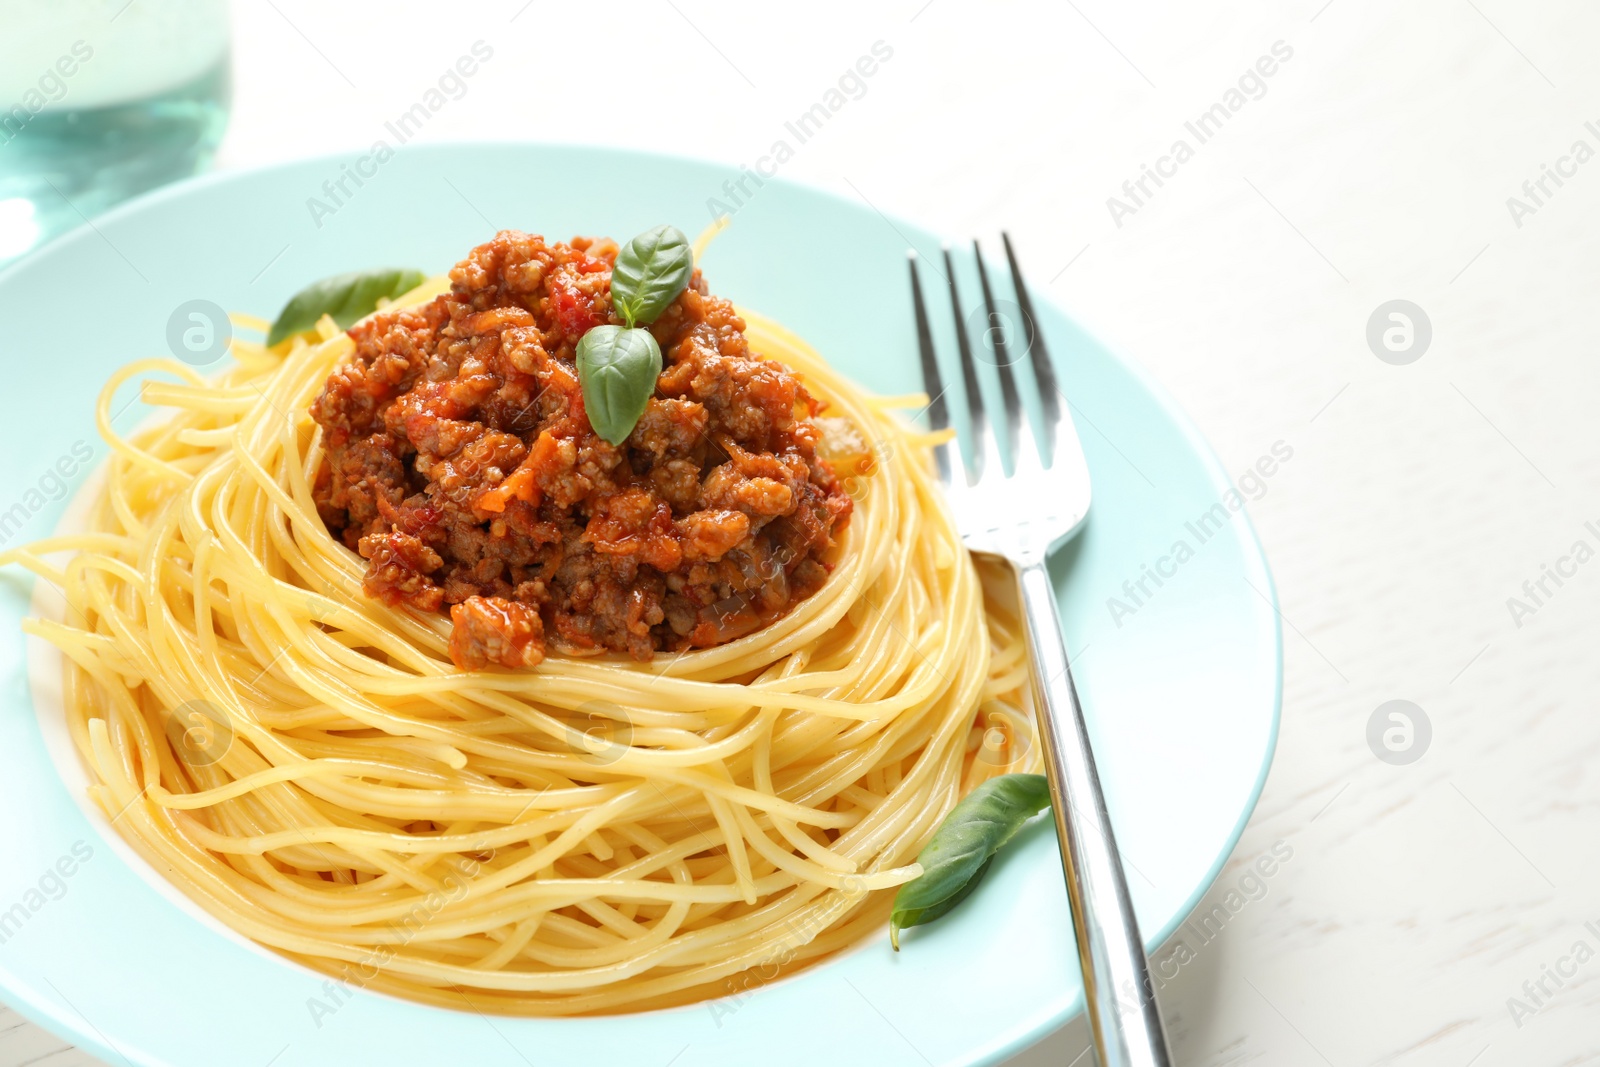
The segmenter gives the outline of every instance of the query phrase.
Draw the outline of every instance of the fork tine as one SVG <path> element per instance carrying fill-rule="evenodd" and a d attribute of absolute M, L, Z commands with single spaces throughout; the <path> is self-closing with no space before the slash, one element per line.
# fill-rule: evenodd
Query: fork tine
<path fill-rule="evenodd" d="M 1004 411 L 1003 425 L 999 429 L 1013 460 L 1015 470 L 1018 453 L 1020 427 L 1024 419 L 1020 399 L 1011 365 L 1011 358 L 1005 341 L 1003 320 L 997 310 L 979 242 L 974 240 L 973 249 L 978 271 L 987 324 L 986 334 L 996 363 Z"/>
<path fill-rule="evenodd" d="M 917 252 L 908 249 L 908 263 L 917 331 L 921 369 L 925 390 L 930 398 L 927 411 L 930 427 L 935 431 L 946 429 L 950 424 L 949 412 L 941 373 L 938 364 L 917 266 Z M 935 458 L 941 480 L 947 484 L 951 481 L 951 446 L 947 443 L 935 448 Z"/>
<path fill-rule="evenodd" d="M 917 267 L 917 253 L 913 250 L 907 252 L 919 347 L 921 368 L 925 389 L 930 399 L 927 412 L 931 428 L 937 431 L 947 428 L 950 424 L 949 414 L 942 377 L 937 360 L 929 321 Z"/>
<path fill-rule="evenodd" d="M 943 257 L 950 295 L 964 391 L 967 398 L 971 439 L 971 461 L 966 470 L 969 485 L 976 485 L 991 461 L 998 470 L 1000 465 L 993 437 L 988 428 L 983 399 L 964 319 L 958 284 L 949 246 L 943 247 Z"/>
<path fill-rule="evenodd" d="M 1047 461 L 1054 455 L 1056 436 L 1061 418 L 1060 392 L 1055 373 L 1042 333 L 1039 329 L 1030 294 L 1025 284 L 1008 233 L 1002 231 L 1001 236 L 1018 305 L 1022 313 L 1024 345 L 1028 353 L 1039 393 L 1044 417 L 1040 452 Z"/>

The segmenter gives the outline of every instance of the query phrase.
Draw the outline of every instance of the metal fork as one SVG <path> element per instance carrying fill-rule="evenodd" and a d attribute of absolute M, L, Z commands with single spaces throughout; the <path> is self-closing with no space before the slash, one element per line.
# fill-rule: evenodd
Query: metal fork
<path fill-rule="evenodd" d="M 1052 365 L 1008 236 L 1002 235 L 1043 420 L 1041 439 L 1026 431 L 1022 397 L 1011 364 L 1014 359 L 978 244 L 974 242 L 988 341 L 998 371 L 1002 408 L 991 426 L 985 407 L 949 247 L 943 253 L 970 427 L 971 462 L 953 441 L 935 449 L 939 473 L 969 551 L 1003 557 L 1014 566 L 1025 617 L 1036 707 L 1091 1026 L 1101 1067 L 1170 1067 L 1169 1055 L 1142 941 L 1116 846 L 1069 663 L 1046 562 L 1049 552 L 1075 534 L 1086 518 L 1091 496 L 1088 468 L 1069 413 L 1064 410 Z M 930 423 L 936 431 L 951 424 L 914 252 L 909 253 L 911 286 Z M 1006 474 L 999 445 L 1003 437 L 1014 460 L 1014 473 Z"/>

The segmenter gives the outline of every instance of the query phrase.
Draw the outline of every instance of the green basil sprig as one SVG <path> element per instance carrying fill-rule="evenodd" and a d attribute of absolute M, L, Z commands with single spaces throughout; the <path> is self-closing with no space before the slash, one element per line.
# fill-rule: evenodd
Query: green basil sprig
<path fill-rule="evenodd" d="M 618 250 L 611 279 L 612 305 L 628 326 L 646 326 L 654 322 L 685 289 L 693 271 L 693 252 L 687 237 L 674 227 L 663 224 L 634 237 Z"/>
<path fill-rule="evenodd" d="M 289 300 L 270 329 L 267 339 L 269 347 L 295 334 L 313 329 L 323 314 L 329 314 L 341 329 L 347 329 L 361 318 L 375 310 L 381 298 L 395 299 L 425 281 L 425 275 L 419 270 L 391 268 L 347 273 L 325 278 L 306 286 Z"/>
<path fill-rule="evenodd" d="M 1029 819 L 1051 805 L 1046 777 L 1036 774 L 1006 774 L 983 783 L 951 810 L 917 858 L 924 869 L 922 875 L 901 886 L 894 900 L 890 928 L 892 945 L 898 951 L 898 931 L 933 921 L 957 906 L 981 881 L 997 851 L 1018 832 Z"/>
<path fill-rule="evenodd" d="M 632 432 L 653 393 L 664 362 L 657 342 L 645 327 L 654 322 L 685 289 L 693 271 L 693 252 L 685 235 L 672 226 L 657 226 L 625 243 L 618 251 L 611 279 L 612 304 L 627 326 L 605 325 L 593 327 L 584 334 L 577 345 L 576 362 L 586 411 L 595 432 L 613 445 L 620 445 Z"/>
<path fill-rule="evenodd" d="M 600 324 L 583 335 L 577 347 L 576 360 L 585 408 L 590 424 L 597 434 L 613 445 L 620 445 L 630 435 L 654 391 L 664 361 L 659 346 L 647 329 Z"/>

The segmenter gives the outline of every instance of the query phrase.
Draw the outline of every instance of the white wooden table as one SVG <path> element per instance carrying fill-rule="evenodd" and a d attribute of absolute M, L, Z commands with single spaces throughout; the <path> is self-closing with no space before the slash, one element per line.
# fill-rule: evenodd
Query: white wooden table
<path fill-rule="evenodd" d="M 1600 563 L 1568 558 L 1578 540 L 1600 550 L 1600 460 L 1592 413 L 1599 407 L 1600 161 L 1568 159 L 1577 140 L 1600 152 L 1600 12 L 1575 0 L 1531 5 L 1495 0 L 1110 3 L 823 2 L 780 17 L 765 5 L 694 0 L 607 4 L 601 21 L 554 0 L 451 4 L 238 0 L 237 109 L 218 165 L 234 168 L 367 145 L 476 39 L 496 50 L 464 94 L 432 115 L 420 137 L 598 141 L 754 164 L 780 132 L 880 40 L 893 55 L 781 171 L 963 236 L 1011 227 L 1035 282 L 1113 346 L 1156 371 L 1238 473 L 1282 439 L 1295 451 L 1251 509 L 1276 574 L 1284 616 L 1287 677 L 1282 735 L 1268 788 L 1233 860 L 1201 909 L 1224 908 L 1220 932 L 1157 964 L 1179 1065 L 1511 1067 L 1600 1063 L 1600 957 L 1577 962 L 1576 943 L 1600 953 L 1600 717 L 1593 711 Z M 691 124 L 639 113 L 631 89 L 596 75 L 662 60 L 706 118 Z M 1378 705 L 1400 698 L 1422 708 L 1433 730 L 1425 756 L 1404 766 L 1379 760 L 1366 737 Z M 1432 326 L 1428 349 L 1404 366 L 1379 359 L 1365 338 L 1373 311 L 1397 298 L 1420 306 Z M 0 1065 L 96 1063 L 0 1009 Z M 1013 1061 L 1018 1066 L 1089 1064 L 1087 1030 L 1077 1022 Z M 1246 868 L 1275 847 L 1292 855 L 1258 884 Z M 1568 173 L 1534 193 L 1545 164 Z"/>

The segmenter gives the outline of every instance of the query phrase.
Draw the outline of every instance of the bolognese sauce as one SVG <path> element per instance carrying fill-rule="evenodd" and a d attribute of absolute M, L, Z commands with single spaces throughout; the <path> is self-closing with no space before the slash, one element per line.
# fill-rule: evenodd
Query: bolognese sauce
<path fill-rule="evenodd" d="M 605 238 L 557 242 L 504 230 L 453 267 L 450 291 L 419 307 L 384 311 L 353 326 L 354 354 L 331 375 L 311 411 L 322 430 L 326 460 L 313 486 L 319 513 L 331 532 L 368 561 L 363 591 L 386 603 L 451 614 L 450 655 L 461 669 L 534 667 L 551 647 L 574 655 L 619 650 L 644 661 L 656 652 L 713 646 L 742 636 L 781 616 L 824 583 L 830 550 L 851 514 L 852 502 L 819 450 L 821 405 L 790 370 L 751 351 L 734 306 L 709 292 L 698 268 L 677 300 L 649 327 L 664 356 L 654 395 L 627 440 L 614 447 L 594 432 L 585 413 L 574 349 L 589 328 L 621 322 L 611 307 L 610 280 L 618 245 Z"/>

